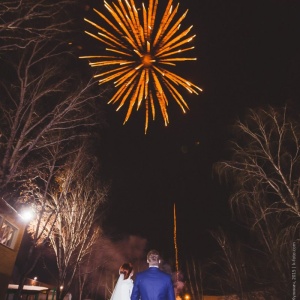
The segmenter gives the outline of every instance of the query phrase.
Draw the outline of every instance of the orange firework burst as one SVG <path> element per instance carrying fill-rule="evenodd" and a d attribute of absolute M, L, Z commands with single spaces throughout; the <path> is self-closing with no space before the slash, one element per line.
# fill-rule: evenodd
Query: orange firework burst
<path fill-rule="evenodd" d="M 87 19 L 84 20 L 92 25 L 100 32 L 96 35 L 86 31 L 87 34 L 108 46 L 106 50 L 110 55 L 86 56 L 80 57 L 94 60 L 88 64 L 92 67 L 106 67 L 110 69 L 93 76 L 99 79 L 99 85 L 113 80 L 117 91 L 108 103 L 118 103 L 117 111 L 126 103 L 128 107 L 124 123 L 128 120 L 134 107 L 138 110 L 142 103 L 145 107 L 145 134 L 147 130 L 150 113 L 155 120 L 155 106 L 159 106 L 166 126 L 169 122 L 167 110 L 168 101 L 166 93 L 174 99 L 185 113 L 188 106 L 177 88 L 182 87 L 192 93 L 198 94 L 197 92 L 202 90 L 197 86 L 180 76 L 170 71 L 170 68 L 176 66 L 176 62 L 196 60 L 195 58 L 182 57 L 182 53 L 195 48 L 186 46 L 196 35 L 188 36 L 192 27 L 180 31 L 180 24 L 186 16 L 187 11 L 175 21 L 175 16 L 178 11 L 179 4 L 173 9 L 172 0 L 169 0 L 165 10 L 160 21 L 156 21 L 158 0 L 149 0 L 148 10 L 142 3 L 142 10 L 137 9 L 134 0 L 118 0 L 118 4 L 112 3 L 111 5 L 104 1 L 105 5 L 111 16 L 112 20 L 95 9 L 94 10 L 109 26 L 109 30 Z"/>

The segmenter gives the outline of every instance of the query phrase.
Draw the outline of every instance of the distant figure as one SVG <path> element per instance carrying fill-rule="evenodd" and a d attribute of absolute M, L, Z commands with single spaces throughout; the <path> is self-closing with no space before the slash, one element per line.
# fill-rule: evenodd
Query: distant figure
<path fill-rule="evenodd" d="M 131 278 L 132 277 L 134 272 L 132 264 L 128 263 L 125 263 L 120 267 L 119 272 L 119 278 L 114 289 L 113 293 L 111 297 L 111 300 L 130 300 L 130 298 L 132 291 L 133 286 L 133 282 Z"/>
<path fill-rule="evenodd" d="M 137 273 L 132 292 L 131 296 L 131 300 L 175 300 L 174 290 L 172 280 L 170 275 L 164 272 L 159 269 L 159 265 L 160 261 L 159 252 L 155 250 L 150 250 L 147 255 L 147 263 L 149 264 L 149 268 L 143 272 Z"/>

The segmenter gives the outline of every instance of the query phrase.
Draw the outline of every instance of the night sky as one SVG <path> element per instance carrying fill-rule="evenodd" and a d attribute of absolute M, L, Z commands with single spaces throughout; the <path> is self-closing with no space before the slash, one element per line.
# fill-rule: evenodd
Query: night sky
<path fill-rule="evenodd" d="M 184 115 L 176 104 L 170 103 L 169 110 L 170 125 L 164 128 L 162 117 L 150 123 L 147 135 L 144 134 L 144 111 L 134 112 L 126 125 L 122 125 L 126 110 L 115 111 L 115 106 L 107 105 L 103 106 L 107 124 L 102 130 L 98 153 L 102 167 L 103 177 L 112 183 L 106 210 L 105 231 L 108 236 L 116 239 L 128 235 L 137 235 L 147 239 L 149 248 L 157 248 L 167 258 L 174 258 L 173 231 L 173 204 L 176 203 L 177 210 L 178 249 L 181 259 L 192 256 L 201 259 L 210 256 L 216 247 L 208 231 L 220 226 L 234 234 L 240 235 L 244 232 L 232 221 L 227 204 L 230 189 L 220 183 L 217 175 L 213 171 L 213 164 L 219 160 L 228 158 L 227 143 L 231 136 L 230 126 L 238 117 L 243 118 L 247 109 L 267 105 L 279 105 L 299 101 L 300 59 L 300 1 L 286 0 L 183 0 L 180 5 L 180 12 L 190 9 L 183 23 L 184 28 L 194 25 L 192 32 L 197 35 L 193 43 L 196 48 L 192 55 L 199 59 L 195 62 L 185 62 L 180 64 L 180 74 L 202 88 L 204 92 L 197 96 L 186 93 L 183 98 L 189 103 L 190 111 Z M 96 51 L 94 42 L 87 35 L 82 54 L 91 54 Z M 94 1 L 91 6 L 103 11 L 103 1 Z M 96 14 L 84 12 L 93 21 L 99 20 Z M 165 1 L 159 0 L 159 9 L 163 9 Z M 84 23 L 82 30 L 92 29 Z M 103 98 L 98 100 L 107 102 Z"/>

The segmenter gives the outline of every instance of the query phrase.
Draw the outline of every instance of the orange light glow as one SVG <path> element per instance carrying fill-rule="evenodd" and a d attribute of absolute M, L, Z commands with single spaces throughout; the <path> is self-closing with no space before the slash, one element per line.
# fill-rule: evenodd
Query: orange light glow
<path fill-rule="evenodd" d="M 79 57 L 90 60 L 90 67 L 105 67 L 105 71 L 94 76 L 99 79 L 99 85 L 113 81 L 117 90 L 108 103 L 118 104 L 117 111 L 125 104 L 128 106 L 124 124 L 128 121 L 133 109 L 139 110 L 142 104 L 145 108 L 145 133 L 147 132 L 149 116 L 154 120 L 156 108 L 160 109 L 165 125 L 169 124 L 169 119 L 167 111 L 168 102 L 167 95 L 175 100 L 184 113 L 189 108 L 178 89 L 182 88 L 191 93 L 198 94 L 202 89 L 170 70 L 177 63 L 197 59 L 181 56 L 195 47 L 184 47 L 192 41 L 195 35 L 189 35 L 192 26 L 184 30 L 180 30 L 180 25 L 186 15 L 187 11 L 176 20 L 175 16 L 178 11 L 179 4 L 174 8 L 172 4 L 173 0 L 169 0 L 161 19 L 156 21 L 157 14 L 158 0 L 149 0 L 148 9 L 142 3 L 142 8 L 137 8 L 134 0 L 118 0 L 117 3 L 110 4 L 104 0 L 105 7 L 110 14 L 110 19 L 94 8 L 94 10 L 110 29 L 105 28 L 87 19 L 84 20 L 97 29 L 97 35 L 86 31 L 86 33 L 106 46 L 107 55 L 93 55 Z"/>

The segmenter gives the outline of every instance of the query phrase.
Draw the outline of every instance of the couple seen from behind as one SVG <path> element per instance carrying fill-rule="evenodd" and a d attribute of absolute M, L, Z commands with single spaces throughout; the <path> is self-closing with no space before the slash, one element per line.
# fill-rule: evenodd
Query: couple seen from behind
<path fill-rule="evenodd" d="M 112 296 L 110 300 L 175 300 L 174 288 L 173 287 L 172 279 L 170 275 L 160 270 L 159 267 L 160 261 L 159 252 L 155 250 L 150 250 L 147 255 L 147 263 L 149 264 L 149 268 L 142 272 L 137 273 L 134 283 L 131 278 L 134 274 L 133 270 L 133 266 L 129 263 L 125 263 L 120 267 L 119 272 L 120 275 L 113 292 Z"/>

